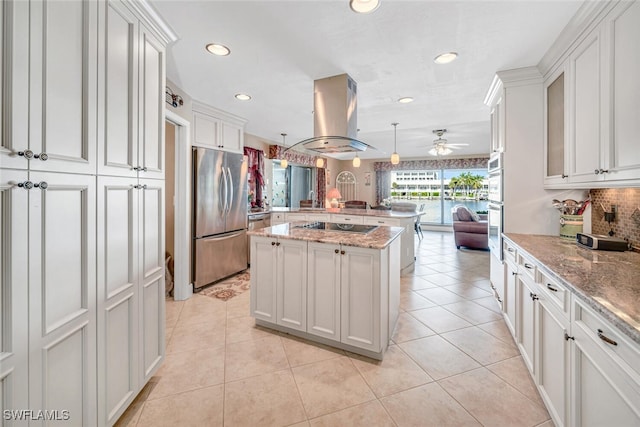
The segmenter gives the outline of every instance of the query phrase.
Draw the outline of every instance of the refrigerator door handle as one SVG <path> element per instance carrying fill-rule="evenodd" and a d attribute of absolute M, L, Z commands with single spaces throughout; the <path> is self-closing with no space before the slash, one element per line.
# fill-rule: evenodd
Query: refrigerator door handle
<path fill-rule="evenodd" d="M 224 197 L 219 198 L 221 199 L 219 200 L 224 201 L 222 204 L 221 215 L 226 215 L 227 209 L 228 190 L 228 186 L 226 174 L 224 168 L 222 168 L 221 180 L 222 182 L 220 187 L 221 193 L 223 189 L 224 191 Z"/>
<path fill-rule="evenodd" d="M 229 190 L 229 199 L 227 209 L 227 214 L 229 214 L 234 201 L 234 192 L 233 190 L 234 186 L 233 179 L 230 168 L 228 167 L 227 166 L 227 170 L 228 178 L 229 180 L 227 185 L 228 185 L 231 190 L 230 192 Z"/>

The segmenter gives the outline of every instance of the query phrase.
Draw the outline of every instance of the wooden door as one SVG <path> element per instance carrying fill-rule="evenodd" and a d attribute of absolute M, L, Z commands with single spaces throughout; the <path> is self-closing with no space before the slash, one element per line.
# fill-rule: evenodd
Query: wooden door
<path fill-rule="evenodd" d="M 34 153 L 34 158 L 30 162 L 30 170 L 82 173 L 96 173 L 97 67 L 98 1 L 29 1 L 30 12 L 29 87 L 29 147 Z"/>
<path fill-rule="evenodd" d="M 98 200 L 97 223 L 99 232 L 97 236 L 97 269 L 98 381 L 101 385 L 98 390 L 98 417 L 102 424 L 113 424 L 135 397 L 140 386 L 139 379 L 139 342 L 138 338 L 140 289 L 138 269 L 139 199 L 140 191 L 136 188 L 137 180 L 123 177 L 98 177 Z"/>
<path fill-rule="evenodd" d="M 23 410 L 29 408 L 28 393 L 28 310 L 28 285 L 29 265 L 28 242 L 28 201 L 29 189 L 17 185 L 27 182 L 27 171 L 0 170 L 2 177 L 0 184 L 0 263 L 2 270 L 0 277 L 0 408 L 3 415 L 5 410 Z"/>
<path fill-rule="evenodd" d="M 46 410 L 68 410 L 70 415 L 69 425 L 95 425 L 97 421 L 96 403 L 96 177 L 85 175 L 35 173 L 31 172 L 30 179 L 36 186 L 29 191 L 29 392 L 29 408 Z"/>
<path fill-rule="evenodd" d="M 340 246 L 335 244 L 328 244 L 308 242 L 308 304 L 307 309 L 308 317 L 307 332 L 312 334 L 338 341 L 340 340 L 340 300 L 341 296 L 340 283 L 341 278 L 340 269 Z"/>
<path fill-rule="evenodd" d="M 138 165 L 138 134 L 137 130 L 138 116 L 138 21 L 124 5 L 117 1 L 108 1 L 101 4 L 101 22 L 104 22 L 105 34 L 101 36 L 99 63 L 99 71 L 101 75 L 98 146 L 98 174 L 136 177 Z"/>

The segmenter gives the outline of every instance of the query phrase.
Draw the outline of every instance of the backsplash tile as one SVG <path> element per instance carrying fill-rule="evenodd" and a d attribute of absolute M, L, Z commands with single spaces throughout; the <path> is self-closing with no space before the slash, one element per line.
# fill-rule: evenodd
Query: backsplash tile
<path fill-rule="evenodd" d="M 637 252 L 640 248 L 640 225 L 631 217 L 634 213 L 635 209 L 640 209 L 640 188 L 621 188 L 619 189 L 592 189 L 590 192 L 592 203 L 592 232 L 595 234 L 607 234 L 610 230 L 609 224 L 598 214 L 596 208 L 601 203 L 606 211 L 611 211 L 611 205 L 617 205 L 616 217 L 615 221 L 610 225 L 614 232 L 614 237 L 624 238 L 628 238 Z M 635 214 L 637 218 L 640 214 Z"/>

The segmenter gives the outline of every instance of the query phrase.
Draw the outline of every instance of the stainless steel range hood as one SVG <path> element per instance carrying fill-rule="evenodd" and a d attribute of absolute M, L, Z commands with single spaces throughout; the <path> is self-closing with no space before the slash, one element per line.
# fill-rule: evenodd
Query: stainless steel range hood
<path fill-rule="evenodd" d="M 288 149 L 299 148 L 322 154 L 332 154 L 364 151 L 368 148 L 374 148 L 357 139 L 357 84 L 348 74 L 342 74 L 314 81 L 314 137 L 299 142 Z"/>

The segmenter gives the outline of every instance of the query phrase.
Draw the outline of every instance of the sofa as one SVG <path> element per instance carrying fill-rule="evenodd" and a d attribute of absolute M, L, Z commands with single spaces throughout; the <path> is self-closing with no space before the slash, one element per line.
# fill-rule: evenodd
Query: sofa
<path fill-rule="evenodd" d="M 452 208 L 453 229 L 454 233 L 455 244 L 458 249 L 462 246 L 469 248 L 484 249 L 488 249 L 488 228 L 487 215 L 481 214 L 479 215 L 473 212 L 463 205 L 457 205 Z"/>

